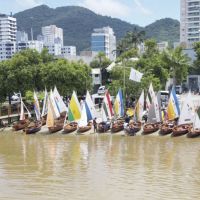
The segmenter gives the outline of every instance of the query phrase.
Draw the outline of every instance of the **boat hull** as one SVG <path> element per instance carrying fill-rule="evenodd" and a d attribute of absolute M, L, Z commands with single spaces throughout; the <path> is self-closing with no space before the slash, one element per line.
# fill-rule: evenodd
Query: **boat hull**
<path fill-rule="evenodd" d="M 42 122 L 38 122 L 37 125 L 35 121 L 35 125 L 32 127 L 26 127 L 24 131 L 26 134 L 34 134 L 40 131 L 42 126 Z"/>
<path fill-rule="evenodd" d="M 124 125 L 121 123 L 117 123 L 113 124 L 113 125 L 111 129 L 111 133 L 116 133 L 122 131 L 124 129 Z"/>
<path fill-rule="evenodd" d="M 99 123 L 98 126 L 97 130 L 99 134 L 100 133 L 104 133 L 106 132 L 110 129 L 110 125 L 106 124 Z"/>
<path fill-rule="evenodd" d="M 159 134 L 162 135 L 162 136 L 171 134 L 173 130 L 174 125 L 168 124 L 162 124 L 160 129 Z"/>
<path fill-rule="evenodd" d="M 191 127 L 191 125 L 190 124 L 187 124 L 183 125 L 175 126 L 173 129 L 173 131 L 171 135 L 173 137 L 177 137 L 182 136 L 188 133 Z"/>
<path fill-rule="evenodd" d="M 78 124 L 76 122 L 72 122 L 70 123 L 65 125 L 63 132 L 63 134 L 68 134 L 73 132 L 77 130 L 77 128 Z"/>
<path fill-rule="evenodd" d="M 28 125 L 29 123 L 30 122 L 26 120 L 22 120 L 14 124 L 13 125 L 12 127 L 13 131 L 17 131 L 25 129 Z"/>
<path fill-rule="evenodd" d="M 194 129 L 196 130 L 191 130 L 187 133 L 187 137 L 190 138 L 195 138 L 200 136 L 200 129 Z"/>
<path fill-rule="evenodd" d="M 141 134 L 146 135 L 153 134 L 155 132 L 159 130 L 159 124 L 145 124 L 143 128 L 143 133 Z"/>

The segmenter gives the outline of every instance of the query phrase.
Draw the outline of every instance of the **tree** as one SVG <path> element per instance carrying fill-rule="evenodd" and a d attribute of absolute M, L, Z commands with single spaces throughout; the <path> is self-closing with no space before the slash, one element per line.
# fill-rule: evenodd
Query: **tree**
<path fill-rule="evenodd" d="M 195 74 L 200 74 L 200 42 L 196 42 L 194 45 L 194 50 L 196 54 L 196 59 L 193 64 L 193 68 L 190 68 L 190 73 Z"/>
<path fill-rule="evenodd" d="M 184 55 L 181 47 L 177 47 L 176 49 L 168 49 L 168 50 L 164 52 L 163 58 L 167 65 L 171 67 L 169 68 L 171 77 L 173 77 L 173 85 L 179 84 L 183 83 L 181 82 L 186 79 L 188 73 L 189 63 L 190 60 L 185 54 Z"/>

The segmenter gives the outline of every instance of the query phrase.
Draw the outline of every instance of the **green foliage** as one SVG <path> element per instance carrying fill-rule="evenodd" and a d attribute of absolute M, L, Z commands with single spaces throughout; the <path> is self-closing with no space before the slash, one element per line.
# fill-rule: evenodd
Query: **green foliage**
<path fill-rule="evenodd" d="M 191 73 L 194 74 L 200 74 L 200 42 L 196 42 L 194 45 L 194 49 L 196 54 L 196 59 L 193 64 L 193 68 L 191 69 Z"/>
<path fill-rule="evenodd" d="M 91 83 L 92 81 L 90 76 L 91 72 L 91 68 L 85 64 L 80 61 L 78 62 L 70 62 L 66 60 L 62 59 L 55 59 L 51 56 L 44 50 L 41 54 L 34 50 L 29 49 L 14 55 L 12 59 L 5 61 L 0 63 L 0 82 L 1 80 L 0 89 L 0 101 L 4 101 L 6 97 L 14 92 L 21 91 L 22 95 L 26 95 L 27 100 L 32 101 L 32 91 L 44 91 L 45 87 L 49 90 L 54 88 L 56 85 L 61 95 L 70 95 L 74 89 L 81 95 L 85 94 L 86 90 L 91 88 Z"/>
<path fill-rule="evenodd" d="M 98 56 L 95 56 L 94 60 L 90 63 L 91 68 L 102 68 L 100 69 L 107 68 L 111 63 L 111 62 L 106 56 L 104 52 L 100 52 L 96 55 Z"/>
<path fill-rule="evenodd" d="M 145 31 L 146 35 L 146 38 L 154 38 L 158 41 L 168 41 L 173 42 L 179 40 L 179 23 L 177 20 L 169 19 L 162 19 L 155 22 L 143 28 L 114 18 L 99 15 L 85 8 L 74 6 L 59 7 L 54 9 L 50 8 L 46 5 L 42 5 L 37 7 L 20 12 L 13 16 L 17 18 L 18 28 L 19 30 L 23 30 L 29 33 L 29 38 L 31 28 L 33 28 L 34 38 L 41 33 L 41 27 L 46 26 L 50 24 L 54 24 L 57 26 L 62 28 L 64 32 L 64 43 L 68 45 L 73 45 L 77 46 L 78 51 L 90 48 L 91 34 L 93 29 L 108 26 L 112 27 L 115 33 L 118 40 L 122 38 L 126 33 L 135 29 L 136 27 L 138 31 Z"/>

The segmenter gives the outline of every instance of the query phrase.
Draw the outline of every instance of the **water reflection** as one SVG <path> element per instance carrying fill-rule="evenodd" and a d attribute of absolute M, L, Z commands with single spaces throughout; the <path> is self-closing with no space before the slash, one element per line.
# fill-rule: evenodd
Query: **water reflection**
<path fill-rule="evenodd" d="M 190 140 L 186 138 L 176 138 L 153 136 L 124 137 L 111 135 L 94 136 L 65 136 L 57 134 L 49 135 L 34 135 L 28 136 L 20 134 L 10 134 L 0 134 L 0 199 L 67 199 L 108 199 L 198 199 L 200 194 L 199 190 L 200 180 L 200 139 Z"/>

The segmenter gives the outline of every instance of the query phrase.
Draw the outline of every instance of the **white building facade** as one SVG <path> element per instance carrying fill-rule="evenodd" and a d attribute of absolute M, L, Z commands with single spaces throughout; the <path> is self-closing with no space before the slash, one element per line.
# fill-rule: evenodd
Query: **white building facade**
<path fill-rule="evenodd" d="M 8 59 L 12 57 L 16 51 L 16 37 L 17 27 L 16 18 L 14 18 L 10 16 L 4 14 L 0 14 L 0 61 Z"/>
<path fill-rule="evenodd" d="M 24 31 L 17 31 L 16 36 L 16 41 L 19 42 L 28 42 L 28 34 Z"/>
<path fill-rule="evenodd" d="M 56 56 L 61 55 L 61 51 L 62 47 L 61 44 L 55 44 L 57 43 L 53 44 L 44 44 L 44 47 L 48 49 L 49 54 Z"/>
<path fill-rule="evenodd" d="M 104 52 L 107 58 L 108 58 L 111 60 L 115 60 L 116 58 L 116 37 L 115 37 L 113 29 L 109 27 L 104 27 L 102 28 L 94 29 L 92 34 L 91 37 L 91 50 L 95 52 Z"/>
<path fill-rule="evenodd" d="M 180 35 L 180 40 L 181 44 L 185 46 L 186 48 L 190 48 L 192 47 L 194 42 L 200 41 L 200 0 L 181 0 L 181 16 Z"/>
<path fill-rule="evenodd" d="M 48 26 L 42 27 L 42 35 L 44 38 L 43 37 L 44 41 L 44 44 L 47 45 L 53 44 L 58 43 L 56 44 L 61 44 L 62 47 L 63 45 L 63 29 L 61 28 L 59 28 L 54 25 L 52 25 Z"/>
<path fill-rule="evenodd" d="M 63 46 L 61 50 L 61 54 L 63 55 L 76 56 L 76 47 L 74 46 Z"/>
<path fill-rule="evenodd" d="M 42 41 L 32 40 L 34 41 L 21 42 L 17 42 L 16 45 L 16 49 L 18 52 L 22 50 L 29 49 L 34 49 L 38 51 L 40 54 L 41 52 L 44 47 L 44 45 Z"/>

